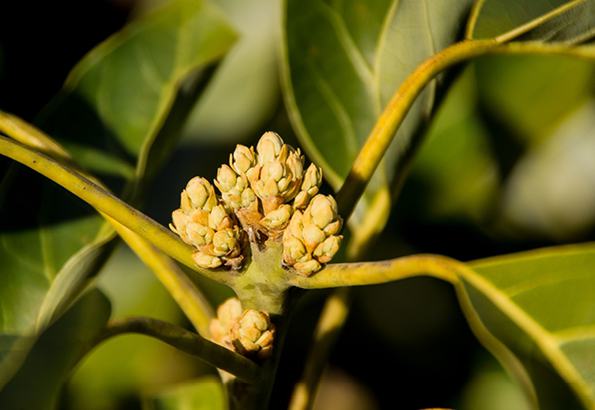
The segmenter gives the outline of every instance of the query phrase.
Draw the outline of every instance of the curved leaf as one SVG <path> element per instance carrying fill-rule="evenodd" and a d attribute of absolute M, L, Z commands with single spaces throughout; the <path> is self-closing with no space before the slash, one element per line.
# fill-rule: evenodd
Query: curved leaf
<path fill-rule="evenodd" d="M 287 0 L 284 12 L 284 49 L 282 73 L 284 77 L 285 98 L 293 125 L 308 154 L 323 168 L 327 179 L 336 190 L 347 174 L 358 150 L 372 128 L 383 108 L 397 87 L 416 66 L 430 56 L 454 42 L 471 2 L 458 0 L 422 1 L 415 0 L 367 2 L 357 0 L 337 2 Z M 397 161 L 407 153 L 411 139 L 432 109 L 436 86 L 434 81 L 418 99 L 407 116 L 385 158 L 385 164 L 378 169 L 368 190 L 368 198 L 372 197 L 390 184 Z"/>
<path fill-rule="evenodd" d="M 595 294 L 595 248 L 592 243 L 587 245 L 562 247 L 534 251 L 477 261 L 470 264 L 477 275 L 461 278 L 474 313 L 489 332 L 498 339 L 522 366 L 524 373 L 530 377 L 540 408 L 559 408 L 562 402 L 565 408 L 580 408 L 573 395 L 587 408 L 595 408 Z M 508 360 L 509 369 L 515 366 Z"/>

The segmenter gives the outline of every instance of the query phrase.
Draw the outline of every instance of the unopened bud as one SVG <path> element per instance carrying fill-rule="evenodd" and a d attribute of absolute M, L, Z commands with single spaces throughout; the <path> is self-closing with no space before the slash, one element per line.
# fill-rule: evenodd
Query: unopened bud
<path fill-rule="evenodd" d="M 261 219 L 261 224 L 271 230 L 279 230 L 285 227 L 288 223 L 292 214 L 292 207 L 289 205 L 281 205 L 280 207 L 266 214 L 264 218 Z"/>
<path fill-rule="evenodd" d="M 274 339 L 275 329 L 267 313 L 251 309 L 247 309 L 242 316 L 232 329 L 232 333 L 233 345 L 239 353 L 248 356 L 255 355 L 261 358 L 269 357 L 272 349 Z"/>
<path fill-rule="evenodd" d="M 232 329 L 242 315 L 242 309 L 240 301 L 236 298 L 229 298 L 217 308 L 217 314 L 216 318 L 212 319 L 209 326 L 209 330 L 213 341 L 231 350 L 234 350 L 231 334 Z"/>
<path fill-rule="evenodd" d="M 193 177 L 188 183 L 185 190 L 181 193 L 181 206 L 183 210 L 197 209 L 209 211 L 217 204 L 217 198 L 213 187 L 207 179 L 200 177 Z"/>
<path fill-rule="evenodd" d="M 342 236 L 336 235 L 340 230 L 342 222 L 337 212 L 336 202 L 332 197 L 317 194 L 310 202 L 304 212 L 296 210 L 283 234 L 283 261 L 286 266 L 291 266 L 297 273 L 308 276 L 316 272 L 322 268 L 322 264 L 329 262 L 339 249 Z"/>
<path fill-rule="evenodd" d="M 299 192 L 296 197 L 294 201 L 294 207 L 298 209 L 302 209 L 306 207 L 314 196 L 319 192 L 319 188 L 322 181 L 322 170 L 314 164 L 312 162 L 304 174 L 303 181 Z"/>

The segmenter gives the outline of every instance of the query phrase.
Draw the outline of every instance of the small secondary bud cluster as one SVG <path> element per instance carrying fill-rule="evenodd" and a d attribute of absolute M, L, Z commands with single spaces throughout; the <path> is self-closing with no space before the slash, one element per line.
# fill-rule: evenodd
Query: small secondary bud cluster
<path fill-rule="evenodd" d="M 309 275 L 321 269 L 322 264 L 329 262 L 338 249 L 342 238 L 339 234 L 342 223 L 333 197 L 319 194 L 322 177 L 322 170 L 313 163 L 305 170 L 303 156 L 300 151 L 284 143 L 280 136 L 273 132 L 265 132 L 255 148 L 238 145 L 230 156 L 229 164 L 223 164 L 218 170 L 214 183 L 222 195 L 218 198 L 209 182 L 203 178 L 192 178 L 182 196 L 181 208 L 174 212 L 172 229 L 179 234 L 184 241 L 197 249 L 194 259 L 199 266 L 207 268 L 226 266 L 238 269 L 245 258 L 243 254 L 245 239 L 257 242 L 261 238 L 283 241 L 283 266 L 293 268 L 298 274 Z"/>
<path fill-rule="evenodd" d="M 211 321 L 210 326 L 211 337 L 213 341 L 229 349 L 249 357 L 256 357 L 260 359 L 265 359 L 269 357 L 272 351 L 275 332 L 275 328 L 271 321 L 267 313 L 252 309 L 242 310 L 240 301 L 236 298 L 230 298 L 217 308 L 217 317 Z"/>

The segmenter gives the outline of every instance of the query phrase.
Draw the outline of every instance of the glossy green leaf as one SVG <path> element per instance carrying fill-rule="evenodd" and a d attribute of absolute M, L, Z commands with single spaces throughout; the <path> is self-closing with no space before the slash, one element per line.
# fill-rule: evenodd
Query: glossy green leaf
<path fill-rule="evenodd" d="M 380 112 L 401 82 L 425 59 L 454 42 L 461 29 L 462 22 L 466 17 L 471 2 L 458 0 L 422 1 L 417 0 L 368 2 L 355 0 L 351 1 L 287 0 L 284 12 L 284 37 L 283 74 L 286 101 L 292 122 L 303 146 L 312 159 L 322 166 L 328 181 L 337 189 L 347 174 L 358 150 L 372 128 Z M 436 84 L 432 83 L 418 99 L 407 116 L 368 190 L 369 196 L 388 186 L 393 176 L 395 165 L 408 148 L 412 137 L 431 111 L 435 97 Z"/>
<path fill-rule="evenodd" d="M 595 408 L 595 280 L 595 247 L 591 244 L 587 244 L 539 250 L 482 260 L 470 263 L 475 272 L 461 275 L 461 283 L 467 300 L 464 304 L 471 323 L 480 336 L 488 332 L 495 340 L 489 338 L 482 340 L 507 366 L 509 371 L 517 375 L 538 402 L 540 409 L 579 408 Z"/>
<path fill-rule="evenodd" d="M 169 130 L 166 118 L 178 101 L 176 93 L 188 74 L 213 63 L 223 56 L 234 41 L 235 35 L 218 11 L 202 1 L 176 0 L 131 24 L 89 53 L 72 72 L 63 91 L 44 112 L 40 121 L 41 128 L 66 146 L 80 165 L 98 171 L 115 189 L 127 179 L 135 184 L 142 182 L 153 145 L 159 145 L 159 153 L 163 152 L 163 141 L 175 136 L 164 132 Z M 9 334 L 30 333 L 37 320 L 41 324 L 49 320 L 85 286 L 89 278 L 97 269 L 106 250 L 103 244 L 110 235 L 100 218 L 88 207 L 53 185 L 19 172 L 10 172 L 3 180 L 4 200 L 3 211 L 12 218 L 3 221 L 0 256 L 4 268 L 0 283 L 0 305 L 4 313 L 0 319 L 0 330 Z"/>
<path fill-rule="evenodd" d="M 583 42 L 595 36 L 595 1 L 591 0 L 493 0 L 484 0 L 479 2 L 479 7 L 472 16 L 470 23 L 473 32 L 467 34 L 473 38 L 481 38 L 498 37 L 523 41 L 539 41 L 573 43 Z"/>
<path fill-rule="evenodd" d="M 8 410 L 16 409 L 37 409 L 42 410 L 55 408 L 63 384 L 69 376 L 73 368 L 92 345 L 103 329 L 110 315 L 110 304 L 106 297 L 98 290 L 92 290 L 80 298 L 64 315 L 37 338 L 20 338 L 15 342 L 15 346 L 24 350 L 12 349 L 10 366 L 4 365 L 0 371 L 0 408 Z"/>
<path fill-rule="evenodd" d="M 238 31 L 240 38 L 221 63 L 203 96 L 193 109 L 183 133 L 183 143 L 192 144 L 221 144 L 226 146 L 254 138 L 256 132 L 261 131 L 265 121 L 269 120 L 279 103 L 278 54 L 280 3 L 276 0 L 216 0 L 215 3 Z"/>
<path fill-rule="evenodd" d="M 227 402 L 224 388 L 220 380 L 215 377 L 204 377 L 195 381 L 189 382 L 175 386 L 163 391 L 147 395 L 143 403 L 144 410 L 215 410 L 223 410 L 227 409 Z"/>

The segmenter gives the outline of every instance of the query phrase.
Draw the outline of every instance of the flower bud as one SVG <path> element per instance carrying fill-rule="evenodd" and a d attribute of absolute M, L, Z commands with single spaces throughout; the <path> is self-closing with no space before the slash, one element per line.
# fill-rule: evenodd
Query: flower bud
<path fill-rule="evenodd" d="M 279 230 L 284 228 L 288 223 L 290 219 L 292 212 L 292 207 L 285 204 L 274 210 L 266 214 L 264 218 L 261 219 L 260 223 L 267 228 L 271 230 Z"/>
<path fill-rule="evenodd" d="M 313 197 L 319 192 L 319 188 L 322 182 L 322 170 L 314 164 L 312 163 L 305 172 L 301 188 L 294 201 L 294 208 L 299 209 L 305 209 Z"/>
<path fill-rule="evenodd" d="M 199 177 L 193 177 L 187 184 L 186 188 L 181 195 L 181 208 L 184 210 L 197 209 L 209 211 L 217 204 L 217 198 L 213 187 L 206 178 Z"/>
<path fill-rule="evenodd" d="M 261 358 L 265 358 L 269 357 L 272 351 L 275 329 L 267 313 L 251 309 L 247 309 L 242 315 L 232 328 L 232 341 L 233 345 L 238 352 L 243 355 L 250 356 L 255 355 Z"/>
<path fill-rule="evenodd" d="M 279 155 L 283 146 L 285 145 L 281 137 L 276 133 L 270 131 L 264 133 L 257 144 L 258 162 L 262 164 L 275 160 Z"/>
<path fill-rule="evenodd" d="M 234 351 L 231 334 L 231 331 L 233 327 L 240 318 L 242 314 L 242 309 L 240 301 L 236 298 L 229 298 L 217 308 L 217 314 L 216 318 L 212 319 L 209 325 L 209 330 L 211 335 L 211 339 L 216 343 L 229 349 Z"/>
<path fill-rule="evenodd" d="M 217 176 L 214 182 L 217 187 L 220 191 L 222 195 L 222 199 L 229 208 L 235 211 L 241 208 L 246 208 L 252 210 L 258 210 L 258 204 L 256 196 L 250 187 L 246 175 L 242 174 L 236 174 L 233 168 L 225 164 L 218 169 Z"/>
<path fill-rule="evenodd" d="M 310 202 L 304 212 L 296 210 L 283 234 L 283 261 L 285 265 L 292 267 L 297 273 L 308 276 L 320 270 L 323 263 L 328 263 L 339 249 L 342 236 L 338 235 L 342 222 L 340 217 L 337 213 L 336 201 L 332 197 L 318 194 Z"/>
<path fill-rule="evenodd" d="M 257 146 L 258 164 L 250 178 L 250 183 L 256 194 L 262 201 L 263 208 L 265 215 L 294 198 L 297 194 L 302 184 L 304 159 L 299 150 L 295 150 L 288 145 L 275 133 L 267 132 L 261 138 Z"/>
<path fill-rule="evenodd" d="M 233 152 L 230 156 L 230 165 L 233 170 L 239 175 L 247 175 L 252 168 L 256 166 L 256 156 L 253 148 L 251 147 L 249 148 L 243 145 L 238 144 Z"/>
<path fill-rule="evenodd" d="M 182 240 L 196 248 L 193 258 L 197 265 L 204 268 L 215 268 L 225 265 L 235 269 L 239 268 L 243 259 L 242 253 L 242 233 L 235 221 L 222 204 L 218 204 L 213 186 L 204 178 L 196 177 L 190 180 L 181 197 L 181 208 L 176 210 L 172 214 L 173 223 L 169 227 L 180 236 Z M 228 171 L 222 171 L 226 178 L 230 175 Z M 228 183 L 227 178 L 223 183 Z M 228 167 L 229 171 L 235 172 Z"/>

